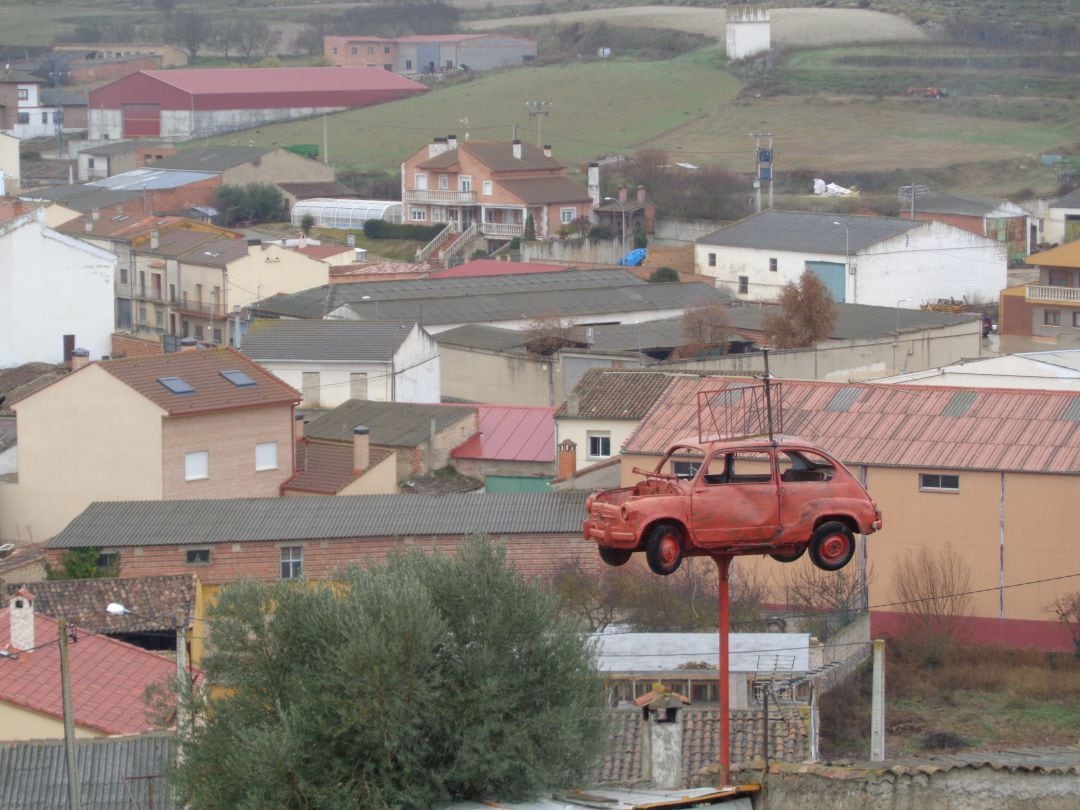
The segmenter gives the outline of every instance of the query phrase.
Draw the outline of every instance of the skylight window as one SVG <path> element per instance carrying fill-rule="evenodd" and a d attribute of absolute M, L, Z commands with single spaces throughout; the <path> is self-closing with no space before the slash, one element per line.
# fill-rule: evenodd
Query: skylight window
<path fill-rule="evenodd" d="M 158 382 L 167 388 L 171 392 L 178 395 L 194 393 L 194 387 L 180 377 L 171 376 L 158 378 Z"/>
<path fill-rule="evenodd" d="M 235 386 L 240 387 L 246 387 L 255 386 L 256 382 L 248 375 L 244 372 L 239 370 L 227 370 L 220 372 L 221 376 L 230 382 Z"/>

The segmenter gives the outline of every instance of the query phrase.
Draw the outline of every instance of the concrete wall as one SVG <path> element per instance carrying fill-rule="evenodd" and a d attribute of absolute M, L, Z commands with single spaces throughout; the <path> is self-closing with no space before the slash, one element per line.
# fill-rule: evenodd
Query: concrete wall
<path fill-rule="evenodd" d="M 1073 208 L 1059 207 L 1052 202 L 1048 208 L 1047 215 L 1043 221 L 1042 236 L 1043 242 L 1054 243 L 1061 243 L 1066 241 L 1066 219 L 1069 218 L 1072 229 L 1080 228 L 1080 207 Z"/>
<path fill-rule="evenodd" d="M 30 710 L 5 702 L 0 702 L 0 739 L 6 741 L 64 739 L 64 726 L 62 718 L 55 717 Z M 104 733 L 81 726 L 75 725 L 75 737 L 82 738 L 105 737 Z M 15 666 L 12 662 L 9 666 Z"/>
<path fill-rule="evenodd" d="M 367 400 L 386 402 L 392 401 L 392 382 L 391 363 L 320 363 L 308 361 L 272 361 L 253 358 L 258 363 L 287 384 L 304 393 L 303 373 L 319 373 L 319 399 L 307 398 L 301 404 L 305 407 L 315 407 L 334 408 L 350 398 L 350 376 L 354 373 L 367 375 Z"/>
<path fill-rule="evenodd" d="M 164 140 L 181 141 L 245 129 L 268 123 L 291 120 L 342 111 L 345 107 L 276 108 L 231 110 L 161 110 L 160 127 L 160 138 Z M 88 109 L 88 139 L 94 141 L 123 139 L 123 112 L 118 109 L 92 109 Z"/>
<path fill-rule="evenodd" d="M 614 264 L 624 255 L 619 238 L 609 240 L 583 238 L 585 239 L 552 239 L 541 241 L 521 243 L 521 258 L 522 262 L 539 261 L 598 264 Z M 628 235 L 627 242 L 627 252 L 633 249 L 632 239 Z"/>
<path fill-rule="evenodd" d="M 20 190 L 20 182 L 21 174 L 20 163 L 19 140 L 6 134 L 0 133 L 0 172 L 3 178 L 3 190 L 0 196 L 4 194 L 11 196 L 18 194 Z"/>
<path fill-rule="evenodd" d="M 439 346 L 430 335 L 419 326 L 414 326 L 405 340 L 394 355 L 392 366 L 393 380 L 391 385 L 395 402 L 437 403 L 441 401 L 440 380 L 440 359 Z"/>
<path fill-rule="evenodd" d="M 95 364 L 89 366 L 19 402 L 16 406 L 19 436 L 19 472 L 17 484 L 0 484 L 0 540 L 42 541 L 56 534 L 94 500 L 155 500 L 163 497 L 161 423 L 164 412 Z"/>
<path fill-rule="evenodd" d="M 771 24 L 768 10 L 742 6 L 736 6 L 728 11 L 725 26 L 727 56 L 729 60 L 739 60 L 749 58 L 769 51 Z"/>
<path fill-rule="evenodd" d="M 200 415 L 167 418 L 163 423 L 160 441 L 162 449 L 162 499 L 197 499 L 251 497 L 276 497 L 280 495 L 279 485 L 292 475 L 295 468 L 292 440 L 294 421 L 292 405 L 280 405 L 272 407 L 251 408 Z M 209 451 L 209 477 L 201 480 L 185 481 L 185 453 L 202 450 Z M 273 441 L 277 443 L 277 465 L 275 469 L 257 471 L 255 467 L 255 444 Z"/>
<path fill-rule="evenodd" d="M 680 244 L 691 243 L 700 237 L 713 232 L 717 229 L 717 221 L 689 221 L 669 219 L 657 217 L 652 241 L 657 242 Z"/>
<path fill-rule="evenodd" d="M 114 255 L 47 227 L 43 210 L 39 209 L 0 226 L 0 368 L 33 361 L 55 363 L 63 359 L 63 334 L 75 334 L 77 347 L 86 348 L 94 359 L 109 353 L 113 328 L 113 289 L 117 260 Z"/>

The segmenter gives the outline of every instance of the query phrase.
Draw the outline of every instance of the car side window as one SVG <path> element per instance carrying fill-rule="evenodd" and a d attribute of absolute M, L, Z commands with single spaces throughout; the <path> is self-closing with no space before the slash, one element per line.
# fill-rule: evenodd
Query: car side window
<path fill-rule="evenodd" d="M 729 483 L 766 483 L 772 480 L 772 467 L 770 453 L 763 451 L 739 451 L 731 454 L 728 479 Z"/>
<path fill-rule="evenodd" d="M 704 456 L 702 452 L 693 448 L 680 447 L 673 450 L 666 461 L 658 472 L 674 475 L 681 479 L 688 480 L 695 476 L 701 466 Z"/>
<path fill-rule="evenodd" d="M 718 453 L 709 458 L 706 469 L 703 475 L 703 480 L 706 484 L 713 485 L 724 484 L 728 482 L 728 474 L 727 476 L 729 454 L 725 453 Z"/>
<path fill-rule="evenodd" d="M 807 451 L 790 451 L 779 451 L 777 458 L 778 467 L 781 481 L 788 483 L 803 482 L 824 482 L 832 480 L 836 474 L 836 469 L 833 463 L 819 454 Z"/>

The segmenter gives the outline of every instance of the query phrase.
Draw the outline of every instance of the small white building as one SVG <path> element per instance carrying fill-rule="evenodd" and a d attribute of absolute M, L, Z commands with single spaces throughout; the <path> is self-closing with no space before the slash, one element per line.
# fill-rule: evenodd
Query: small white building
<path fill-rule="evenodd" d="M 438 344 L 417 323 L 314 320 L 265 320 L 252 321 L 239 349 L 283 381 L 302 392 L 302 407 L 334 408 L 350 399 L 395 402 L 440 403 L 440 374 Z"/>
<path fill-rule="evenodd" d="M 1048 204 L 1046 215 L 1042 220 L 1042 241 L 1049 243 L 1060 243 L 1080 238 L 1080 189 L 1076 189 L 1068 194 Z"/>
<path fill-rule="evenodd" d="M 0 132 L 0 197 L 7 195 L 13 196 L 18 194 L 20 190 L 20 180 L 21 176 L 19 142 L 17 138 Z"/>
<path fill-rule="evenodd" d="M 6 103 L 9 98 L 15 100 L 15 105 L 2 104 L 9 109 L 0 109 L 0 130 L 20 140 L 55 136 L 58 115 L 62 119 L 62 113 L 57 107 L 45 104 L 41 97 L 41 91 L 44 81 L 40 78 L 24 71 L 9 69 L 0 71 L 0 95 Z"/>
<path fill-rule="evenodd" d="M 1050 390 L 1066 390 L 1080 393 L 1080 349 L 1022 353 L 959 363 L 938 368 L 874 380 L 879 383 L 907 383 L 921 385 Z"/>
<path fill-rule="evenodd" d="M 727 11 L 725 30 L 726 36 L 726 53 L 729 60 L 736 61 L 749 58 L 769 51 L 771 44 L 771 24 L 769 10 L 752 6 L 731 6 Z"/>
<path fill-rule="evenodd" d="M 402 222 L 402 204 L 398 201 L 363 200 L 347 198 L 311 198 L 297 201 L 293 206 L 291 213 L 291 224 L 300 227 L 305 214 L 313 218 L 315 227 L 351 230 L 362 230 L 367 219 L 375 219 L 395 223 Z"/>
<path fill-rule="evenodd" d="M 915 308 L 924 303 L 949 298 L 973 303 L 993 301 L 1007 284 L 1007 252 L 1005 244 L 939 221 L 922 221 L 898 218 L 802 212 L 768 211 L 748 217 L 698 239 L 695 245 L 696 272 L 715 278 L 717 287 L 742 301 L 777 301 L 784 284 L 797 282 L 807 269 L 821 279 L 836 302 Z"/>
<path fill-rule="evenodd" d="M 75 346 L 88 350 L 94 359 L 110 353 L 114 319 L 114 280 L 118 261 L 116 255 L 45 226 L 45 209 L 38 209 L 0 224 L 0 368 L 30 362 L 58 363 L 64 360 L 64 335 L 75 335 Z"/>

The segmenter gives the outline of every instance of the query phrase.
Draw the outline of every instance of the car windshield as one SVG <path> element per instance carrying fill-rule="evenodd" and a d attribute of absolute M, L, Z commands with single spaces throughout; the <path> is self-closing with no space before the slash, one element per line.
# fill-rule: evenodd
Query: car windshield
<path fill-rule="evenodd" d="M 676 476 L 681 479 L 688 480 L 694 477 L 703 462 L 704 453 L 697 448 L 680 446 L 671 449 L 656 469 L 657 473 Z"/>

